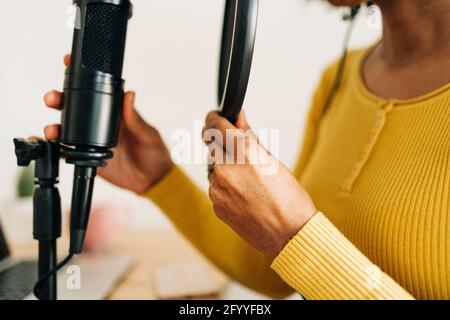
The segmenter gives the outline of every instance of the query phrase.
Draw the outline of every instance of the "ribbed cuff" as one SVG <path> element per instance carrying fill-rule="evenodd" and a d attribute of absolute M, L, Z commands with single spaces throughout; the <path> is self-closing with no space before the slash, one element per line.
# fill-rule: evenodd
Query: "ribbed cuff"
<path fill-rule="evenodd" d="M 163 179 L 162 179 L 142 196 L 146 197 L 159 207 L 176 226 L 187 232 L 187 228 L 191 228 L 199 224 L 194 222 L 198 219 L 203 219 L 208 217 L 211 210 L 211 203 L 202 190 L 198 188 L 185 172 L 179 166 L 174 166 Z"/>
<path fill-rule="evenodd" d="M 393 280 L 372 263 L 319 211 L 288 244 L 272 264 L 272 268 L 292 287 L 308 299 L 342 299 L 346 300 L 355 299 L 412 299 L 410 295 Z"/>
<path fill-rule="evenodd" d="M 175 191 L 178 192 L 183 189 L 182 184 L 190 183 L 190 179 L 185 179 L 186 176 L 179 166 L 174 165 L 168 173 L 158 183 L 142 195 L 157 203 L 167 198 L 168 197 L 173 196 Z"/>

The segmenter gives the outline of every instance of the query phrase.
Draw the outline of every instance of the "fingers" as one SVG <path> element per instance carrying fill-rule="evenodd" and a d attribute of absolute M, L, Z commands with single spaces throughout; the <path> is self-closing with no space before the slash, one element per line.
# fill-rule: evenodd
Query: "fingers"
<path fill-rule="evenodd" d="M 224 173 L 218 174 L 217 172 L 221 170 L 223 168 L 219 168 L 215 171 L 209 174 L 208 178 L 210 183 L 209 192 L 209 197 L 214 203 L 217 199 L 222 198 L 228 195 L 228 191 L 225 187 L 223 182 L 220 177 Z"/>
<path fill-rule="evenodd" d="M 207 159 L 208 169 L 208 173 L 211 174 L 213 173 L 215 169 L 218 165 L 227 163 L 227 155 L 223 148 L 222 144 L 220 142 L 216 141 L 212 141 L 211 143 L 207 144 L 208 150 Z"/>
<path fill-rule="evenodd" d="M 124 127 L 136 136 L 145 140 L 152 139 L 157 131 L 145 121 L 137 111 L 135 107 L 135 99 L 136 95 L 135 92 L 130 91 L 125 93 L 124 99 L 123 112 L 123 121 Z"/>
<path fill-rule="evenodd" d="M 236 125 L 231 124 L 227 119 L 221 116 L 218 112 L 214 111 L 210 112 L 207 116 L 206 121 L 206 129 L 211 128 L 215 128 L 221 130 L 221 131 L 229 129 L 240 129 L 246 131 L 250 129 L 250 127 L 247 120 L 246 115 L 244 110 L 242 110 L 237 118 Z"/>
<path fill-rule="evenodd" d="M 129 130 L 134 131 L 135 127 L 139 124 L 140 120 L 140 116 L 139 115 L 135 109 L 135 96 L 136 96 L 135 92 L 126 92 L 124 96 L 123 111 L 123 120 L 125 125 Z"/>
<path fill-rule="evenodd" d="M 44 131 L 45 137 L 46 139 L 52 141 L 59 140 L 60 136 L 61 126 L 59 125 L 53 124 L 55 125 L 50 125 L 45 127 Z"/>
<path fill-rule="evenodd" d="M 67 68 L 70 64 L 71 56 L 70 54 L 66 54 L 64 57 L 64 64 Z"/>
<path fill-rule="evenodd" d="M 58 91 L 54 90 L 49 92 L 44 96 L 44 102 L 47 107 L 59 110 L 62 108 L 62 93 Z"/>
<path fill-rule="evenodd" d="M 203 138 L 205 143 L 208 144 L 213 140 L 225 147 L 227 144 L 227 139 L 234 139 L 243 133 L 239 130 L 224 117 L 220 116 L 218 112 L 213 111 L 209 113 L 206 119 L 206 123 L 203 132 Z M 226 152 L 231 151 L 230 149 Z"/>
<path fill-rule="evenodd" d="M 219 113 L 215 111 L 212 111 L 207 115 L 205 128 L 206 130 L 211 129 L 217 129 L 221 131 L 224 136 L 226 135 L 226 130 L 234 130 L 238 129 L 225 118 L 219 115 Z"/>
<path fill-rule="evenodd" d="M 31 136 L 27 138 L 27 141 L 33 142 L 37 142 L 43 139 L 39 138 L 41 137 L 35 136 Z"/>
<path fill-rule="evenodd" d="M 44 98 L 44 102 L 47 107 L 54 109 L 60 110 L 62 107 L 62 93 L 58 91 L 54 90 L 45 94 Z M 52 124 L 54 125 L 49 125 L 44 128 L 44 135 L 47 140 L 59 140 L 60 136 L 61 126 L 56 124 Z M 64 64 L 67 68 L 70 64 L 70 55 L 68 54 L 64 56 Z"/>
<path fill-rule="evenodd" d="M 244 110 L 242 110 L 239 115 L 236 122 L 236 127 L 240 129 L 245 131 L 250 130 L 250 127 L 247 120 L 246 115 Z"/>
<path fill-rule="evenodd" d="M 56 90 L 53 90 L 45 94 L 44 98 L 44 102 L 47 107 L 59 110 L 62 108 L 62 93 Z M 64 56 L 64 64 L 67 68 L 70 64 L 70 58 L 71 60 L 70 54 L 68 54 Z"/>
<path fill-rule="evenodd" d="M 259 140 L 256 134 L 251 128 L 248 122 L 245 111 L 243 110 L 242 110 L 239 115 L 236 122 L 236 126 L 237 128 L 242 130 L 248 134 L 252 137 L 259 141 Z"/>

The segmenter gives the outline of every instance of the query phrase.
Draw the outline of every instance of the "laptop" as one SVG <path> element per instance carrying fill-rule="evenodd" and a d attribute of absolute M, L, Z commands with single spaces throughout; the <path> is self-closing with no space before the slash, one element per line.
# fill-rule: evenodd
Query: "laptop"
<path fill-rule="evenodd" d="M 130 257 L 122 256 L 84 254 L 77 257 L 66 266 L 59 271 L 57 276 L 58 290 L 58 300 L 99 300 L 107 298 L 132 264 L 132 260 Z M 8 245 L 0 223 L 0 300 L 31 300 L 36 299 L 32 293 L 33 287 L 37 279 L 38 274 L 37 261 L 29 260 L 18 260 L 11 257 Z M 73 285 L 74 265 L 78 271 L 79 278 L 76 286 Z"/>

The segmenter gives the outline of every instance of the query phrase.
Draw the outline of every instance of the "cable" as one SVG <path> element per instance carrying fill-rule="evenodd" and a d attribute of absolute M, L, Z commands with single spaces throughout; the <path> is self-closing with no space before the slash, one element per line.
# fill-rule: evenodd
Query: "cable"
<path fill-rule="evenodd" d="M 347 59 L 349 43 L 354 29 L 356 18 L 362 6 L 359 5 L 352 7 L 351 11 L 349 15 L 344 16 L 343 20 L 349 20 L 350 22 L 345 36 L 344 43 L 343 53 L 339 63 L 338 69 L 335 80 L 323 109 L 322 114 L 325 114 L 330 107 L 341 85 Z"/>
<path fill-rule="evenodd" d="M 59 263 L 56 267 L 51 270 L 46 274 L 40 278 L 38 280 L 34 286 L 33 291 L 34 294 L 37 299 L 39 299 L 40 292 L 40 288 L 45 281 L 51 276 L 56 275 L 56 273 L 68 263 L 69 263 L 72 258 L 73 258 L 74 254 L 70 253 L 66 258 Z"/>

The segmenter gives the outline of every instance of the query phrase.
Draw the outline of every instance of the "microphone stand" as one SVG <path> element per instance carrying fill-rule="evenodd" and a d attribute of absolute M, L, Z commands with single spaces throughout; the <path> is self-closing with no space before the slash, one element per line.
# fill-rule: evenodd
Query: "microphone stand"
<path fill-rule="evenodd" d="M 110 150 L 101 149 L 70 148 L 56 142 L 42 140 L 28 141 L 21 139 L 14 139 L 16 157 L 18 166 L 26 167 L 30 165 L 31 161 L 35 161 L 35 188 L 33 196 L 33 237 L 39 242 L 38 263 L 38 281 L 35 287 L 39 290 L 34 292 L 39 300 L 57 300 L 57 271 L 61 268 L 76 254 L 81 253 L 89 215 L 92 196 L 93 185 L 97 167 L 106 166 L 105 160 L 114 156 Z M 72 198 L 70 244 L 69 256 L 58 265 L 57 261 L 57 250 L 56 241 L 61 235 L 61 199 L 57 188 L 59 172 L 59 163 L 60 157 L 65 158 L 67 163 L 75 165 L 75 169 Z"/>
<path fill-rule="evenodd" d="M 56 241 L 61 235 L 61 202 L 59 192 L 56 186 L 58 182 L 59 170 L 59 161 L 61 153 L 60 145 L 55 142 L 39 140 L 35 141 L 27 141 L 23 139 L 14 139 L 16 157 L 18 165 L 24 167 L 29 166 L 31 161 L 35 161 L 35 188 L 33 198 L 33 236 L 39 243 L 38 274 L 38 278 L 42 278 L 53 270 L 57 264 L 57 248 Z M 57 300 L 57 276 L 55 272 L 47 278 L 40 288 L 39 300 Z"/>

